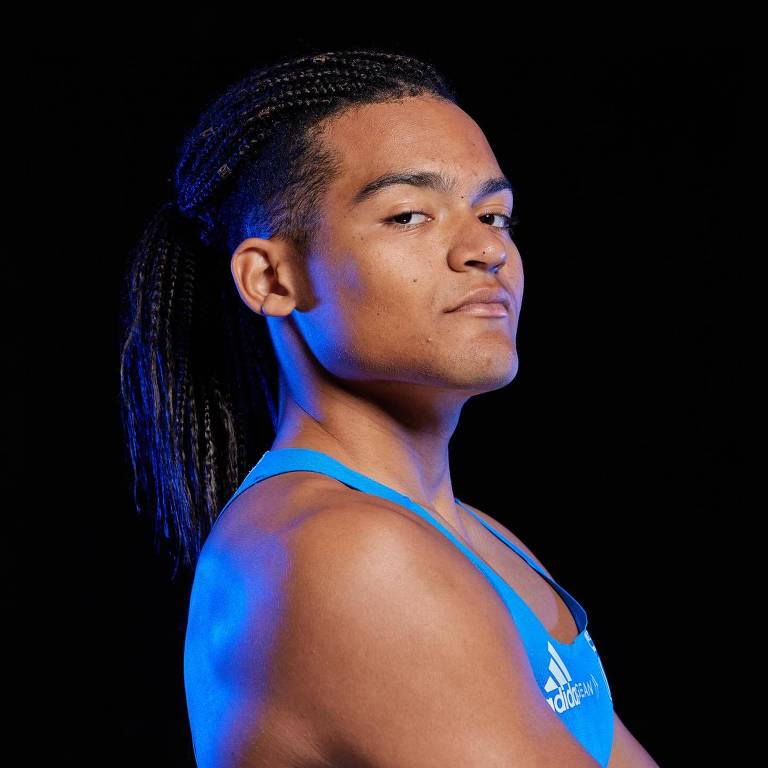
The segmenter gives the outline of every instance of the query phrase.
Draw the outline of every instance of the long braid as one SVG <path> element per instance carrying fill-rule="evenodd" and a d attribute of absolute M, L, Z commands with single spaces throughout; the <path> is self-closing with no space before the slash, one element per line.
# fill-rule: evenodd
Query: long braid
<path fill-rule="evenodd" d="M 357 106 L 427 94 L 458 104 L 454 89 L 430 63 L 401 54 L 372 49 L 309 54 L 287 59 L 251 71 L 207 105 L 178 148 L 171 200 L 161 206 L 148 223 L 134 252 L 123 290 L 121 357 L 121 406 L 128 454 L 133 471 L 133 495 L 139 513 L 144 503 L 155 514 L 156 533 L 175 542 L 175 563 L 193 566 L 222 505 L 273 439 L 279 416 L 278 365 L 266 322 L 240 299 L 229 269 L 230 256 L 242 240 L 252 236 L 291 238 L 302 258 L 308 256 L 319 223 L 318 212 L 329 185 L 341 170 L 341 160 L 320 141 L 325 120 Z"/>

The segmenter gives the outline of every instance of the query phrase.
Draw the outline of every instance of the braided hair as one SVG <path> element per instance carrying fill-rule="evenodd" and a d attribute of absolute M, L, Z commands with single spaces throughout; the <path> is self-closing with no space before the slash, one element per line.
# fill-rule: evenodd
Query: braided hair
<path fill-rule="evenodd" d="M 144 501 L 154 520 L 156 546 L 161 535 L 171 543 L 175 576 L 180 563 L 192 568 L 222 505 L 275 436 L 279 420 L 279 369 L 266 322 L 240 299 L 230 271 L 230 256 L 244 238 L 289 238 L 301 259 L 308 257 L 318 226 L 322 197 L 341 170 L 340 158 L 320 141 L 325 120 L 358 106 L 427 94 L 459 104 L 454 88 L 431 64 L 413 57 L 379 50 L 356 50 L 303 55 L 253 70 L 208 104 L 179 147 L 171 198 L 154 213 L 135 247 L 121 293 L 120 405 L 127 453 L 132 469 L 134 503 L 139 514 Z M 271 415 L 271 429 L 264 426 L 263 409 Z"/>

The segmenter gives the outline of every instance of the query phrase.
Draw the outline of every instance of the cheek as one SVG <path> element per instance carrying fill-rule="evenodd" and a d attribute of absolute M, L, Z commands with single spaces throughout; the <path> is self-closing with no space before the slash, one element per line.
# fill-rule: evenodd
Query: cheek
<path fill-rule="evenodd" d="M 441 298 L 435 278 L 437 265 L 433 264 L 428 254 L 420 253 L 415 244 L 396 244 L 386 243 L 359 250 L 353 255 L 348 255 L 337 263 L 329 290 L 336 292 L 338 302 L 357 314 L 390 322 L 402 319 L 417 323 L 430 317 L 440 305 Z"/>
<path fill-rule="evenodd" d="M 311 322 L 314 340 L 312 347 L 334 345 L 336 354 L 355 346 L 360 354 L 377 349 L 389 356 L 400 347 L 426 344 L 439 333 L 440 315 L 446 300 L 436 278 L 439 268 L 426 244 L 406 239 L 374 242 L 370 235 L 356 233 L 339 242 L 338 236 L 332 249 L 314 255 L 309 272 L 314 301 Z M 320 337 L 323 333 L 329 338 L 324 342 Z"/>

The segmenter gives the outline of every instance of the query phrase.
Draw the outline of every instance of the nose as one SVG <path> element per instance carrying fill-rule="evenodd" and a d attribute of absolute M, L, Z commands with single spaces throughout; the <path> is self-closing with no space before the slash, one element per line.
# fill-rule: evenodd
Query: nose
<path fill-rule="evenodd" d="M 454 246 L 451 253 L 452 268 L 461 270 L 465 267 L 478 265 L 495 274 L 507 263 L 509 256 L 508 249 L 512 247 L 511 243 L 505 243 L 500 235 L 487 232 L 488 224 L 479 224 L 487 229 L 480 236 L 471 238 L 464 238 L 462 242 Z"/>

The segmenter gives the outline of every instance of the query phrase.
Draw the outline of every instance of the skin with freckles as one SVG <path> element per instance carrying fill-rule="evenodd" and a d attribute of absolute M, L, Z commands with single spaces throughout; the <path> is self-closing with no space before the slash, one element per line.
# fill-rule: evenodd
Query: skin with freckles
<path fill-rule="evenodd" d="M 523 262 L 507 228 L 513 205 L 512 190 L 504 188 L 476 197 L 482 182 L 505 176 L 478 124 L 457 105 L 427 96 L 360 107 L 328 121 L 322 140 L 341 157 L 343 172 L 332 183 L 324 203 L 317 241 L 305 264 L 286 241 L 246 238 L 232 255 L 232 273 L 243 301 L 267 318 L 281 370 L 281 416 L 273 449 L 292 446 L 319 449 L 411 497 L 461 529 L 464 517 L 455 506 L 448 462 L 448 443 L 467 399 L 508 385 L 519 370 L 515 340 L 523 293 Z M 508 317 L 487 317 L 447 312 L 470 292 L 483 287 L 502 288 L 510 298 Z M 364 185 L 383 174 L 406 171 L 437 173 L 454 182 L 451 189 L 434 189 L 402 183 L 383 187 L 356 203 L 355 196 Z"/>

